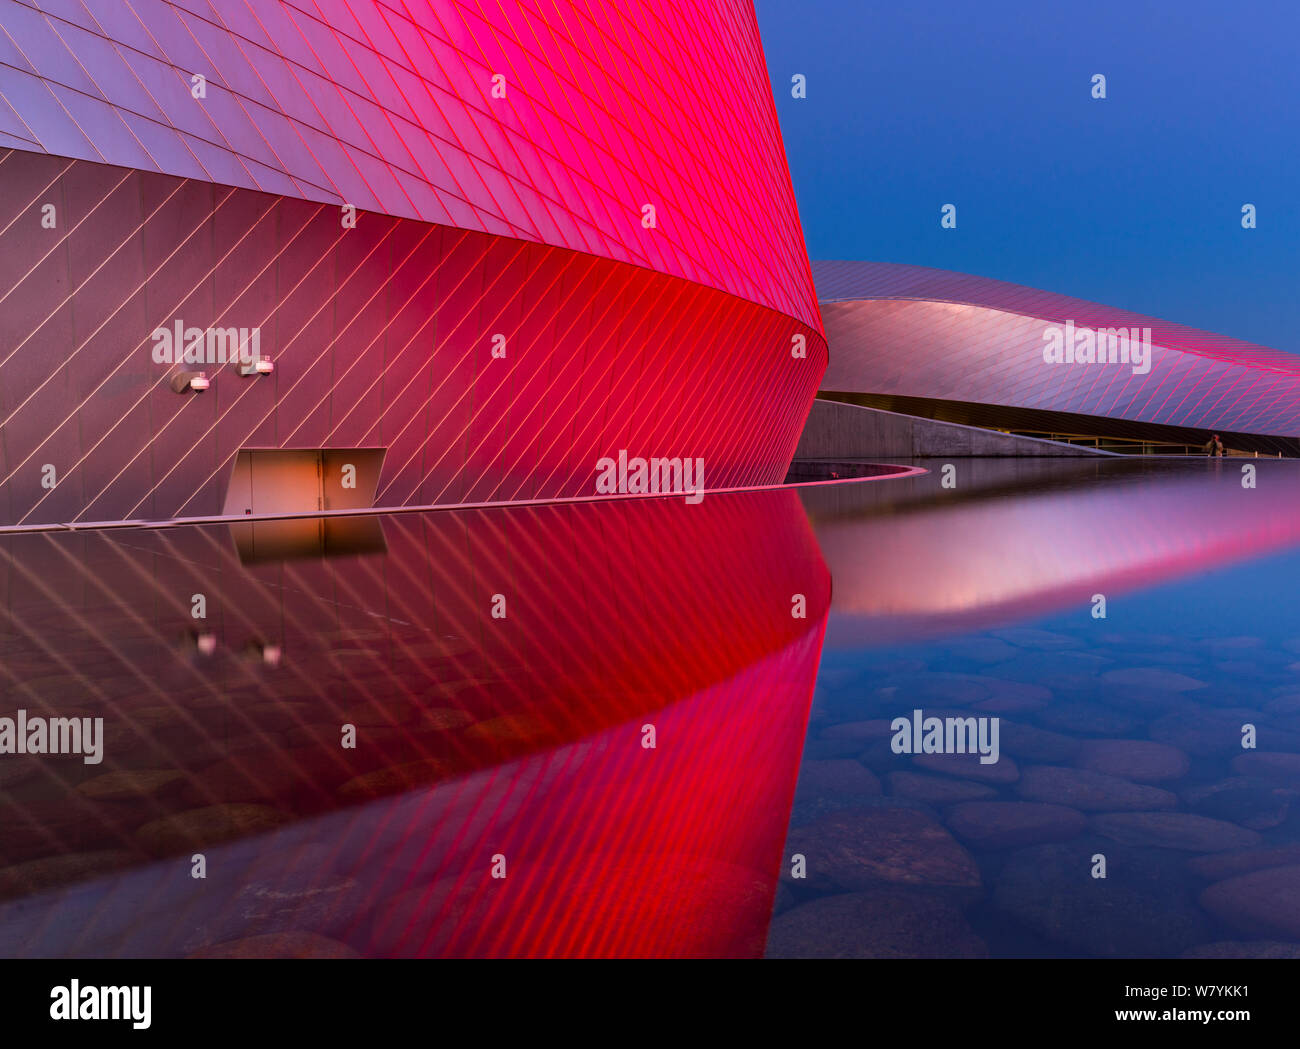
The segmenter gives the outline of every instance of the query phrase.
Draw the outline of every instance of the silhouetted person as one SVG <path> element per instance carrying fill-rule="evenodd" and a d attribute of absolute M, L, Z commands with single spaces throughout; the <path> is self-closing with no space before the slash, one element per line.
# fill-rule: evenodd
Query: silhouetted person
<path fill-rule="evenodd" d="M 1214 434 L 1211 439 L 1204 447 L 1204 451 L 1208 456 L 1221 457 L 1225 455 L 1225 448 L 1218 434 Z"/>

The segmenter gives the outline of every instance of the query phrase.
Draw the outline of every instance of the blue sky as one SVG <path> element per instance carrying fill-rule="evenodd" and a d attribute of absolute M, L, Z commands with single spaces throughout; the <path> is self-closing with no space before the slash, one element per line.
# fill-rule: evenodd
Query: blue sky
<path fill-rule="evenodd" d="M 756 0 L 756 8 L 810 257 L 906 262 L 989 276 L 1097 301 L 1300 353 L 1300 3 L 1110 0 L 1065 4 L 1018 0 L 877 3 L 873 0 Z M 957 204 L 958 229 L 940 229 L 940 207 Z M 1243 203 L 1257 205 L 1258 229 L 1240 228 Z M 790 76 L 807 76 L 807 99 L 791 99 Z M 1092 74 L 1107 75 L 1107 99 L 1090 97 Z"/>

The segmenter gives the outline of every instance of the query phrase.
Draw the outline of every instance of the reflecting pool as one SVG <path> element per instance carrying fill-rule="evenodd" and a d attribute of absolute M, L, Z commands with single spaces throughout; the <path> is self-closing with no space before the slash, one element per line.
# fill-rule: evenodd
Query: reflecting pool
<path fill-rule="evenodd" d="M 1144 956 L 1300 954 L 1300 632 L 1300 464 L 1283 461 L 963 460 L 919 474 L 684 499 L 660 498 L 382 516 L 0 535 L 0 953 L 11 956 Z M 997 760 L 918 746 L 900 754 L 895 718 L 996 726 Z"/>
<path fill-rule="evenodd" d="M 810 489 L 804 499 L 834 580 L 834 596 L 767 954 L 771 956 L 1300 957 L 1300 716 L 1300 464 L 1276 460 L 1075 462 L 966 460 L 945 489 L 940 471 L 879 486 Z M 958 753 L 905 753 L 893 720 L 916 712 L 948 722 L 999 720 L 999 760 Z M 794 855 L 805 856 L 805 878 L 790 877 Z"/>

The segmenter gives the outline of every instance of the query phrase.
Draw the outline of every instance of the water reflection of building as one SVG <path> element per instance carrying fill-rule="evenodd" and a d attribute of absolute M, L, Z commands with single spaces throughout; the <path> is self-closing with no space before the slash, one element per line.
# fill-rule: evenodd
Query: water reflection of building
<path fill-rule="evenodd" d="M 1300 541 L 1300 473 L 1293 462 L 1258 459 L 1208 462 L 1201 460 L 1006 460 L 956 460 L 956 488 L 943 489 L 941 471 L 889 482 L 808 488 L 801 493 L 836 583 L 828 642 L 877 643 L 987 627 L 1075 606 L 1087 607 L 1094 593 L 1117 594 L 1277 550 Z M 1243 487 L 1243 468 L 1256 471 L 1255 487 Z"/>
<path fill-rule="evenodd" d="M 105 717 L 104 764 L 34 756 L 0 756 L 0 895 L 0 949 L 7 955 L 179 955 L 207 948 L 230 952 L 495 955 L 761 954 L 829 602 L 830 580 L 795 493 L 712 495 L 696 506 L 677 499 L 399 515 L 382 520 L 382 543 L 333 556 L 243 560 L 227 525 L 10 535 L 0 541 L 0 672 L 6 711 Z M 356 726 L 357 748 L 341 747 L 343 725 Z M 805 595 L 807 618 L 792 617 L 793 597 Z M 195 854 L 205 856 L 206 879 L 192 879 Z M 505 857 L 506 879 L 490 877 L 496 855 Z M 643 748 L 644 726 L 654 726 L 656 747 Z"/>

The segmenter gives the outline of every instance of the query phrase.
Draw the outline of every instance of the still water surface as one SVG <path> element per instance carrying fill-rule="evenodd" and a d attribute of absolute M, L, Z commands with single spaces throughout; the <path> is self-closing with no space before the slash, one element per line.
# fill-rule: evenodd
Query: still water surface
<path fill-rule="evenodd" d="M 101 735 L 102 761 L 80 754 L 0 753 L 0 954 L 24 956 L 360 956 L 573 955 L 1099 956 L 1300 953 L 1300 604 L 1300 464 L 1259 459 L 1255 488 L 1243 488 L 1239 462 L 958 460 L 955 489 L 935 469 L 921 476 L 683 500 L 665 499 L 283 523 L 0 537 L 0 718 L 72 719 Z M 998 718 L 998 759 L 893 752 L 890 722 L 919 708 L 927 717 Z"/>

